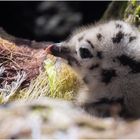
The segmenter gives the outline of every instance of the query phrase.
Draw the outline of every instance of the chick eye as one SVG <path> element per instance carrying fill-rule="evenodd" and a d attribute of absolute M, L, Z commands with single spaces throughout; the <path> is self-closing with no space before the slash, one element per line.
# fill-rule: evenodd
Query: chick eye
<path fill-rule="evenodd" d="M 84 58 L 82 59 L 87 58 L 92 58 L 93 56 L 90 51 L 86 48 L 80 48 L 79 50 L 81 58 Z"/>

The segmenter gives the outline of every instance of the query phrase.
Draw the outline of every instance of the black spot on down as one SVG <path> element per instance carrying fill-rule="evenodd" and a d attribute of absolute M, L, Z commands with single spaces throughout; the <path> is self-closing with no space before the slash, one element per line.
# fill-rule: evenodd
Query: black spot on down
<path fill-rule="evenodd" d="M 97 52 L 97 57 L 100 59 L 104 58 L 103 57 L 102 52 L 100 51 Z"/>
<path fill-rule="evenodd" d="M 132 36 L 129 38 L 129 42 L 131 42 L 136 39 L 136 36 Z"/>
<path fill-rule="evenodd" d="M 97 38 L 100 42 L 101 41 L 103 36 L 99 33 L 97 34 Z"/>
<path fill-rule="evenodd" d="M 122 28 L 122 25 L 118 23 L 116 23 L 116 28 Z"/>
<path fill-rule="evenodd" d="M 121 40 L 124 36 L 124 32 L 123 34 L 120 30 L 116 35 L 116 36 L 112 38 L 112 42 L 115 43 L 120 43 Z"/>
<path fill-rule="evenodd" d="M 94 64 L 90 66 L 89 69 L 90 70 L 94 70 L 94 69 L 99 67 L 99 64 Z"/>
<path fill-rule="evenodd" d="M 121 64 L 125 66 L 129 66 L 131 68 L 131 72 L 134 73 L 139 73 L 140 71 L 140 62 L 137 61 L 133 59 L 126 55 L 122 55 L 118 57 L 117 57 Z"/>
<path fill-rule="evenodd" d="M 103 69 L 101 72 L 101 74 L 102 82 L 107 84 L 111 82 L 112 78 L 117 76 L 116 73 L 117 72 L 113 69 L 107 69 L 109 70 Z"/>

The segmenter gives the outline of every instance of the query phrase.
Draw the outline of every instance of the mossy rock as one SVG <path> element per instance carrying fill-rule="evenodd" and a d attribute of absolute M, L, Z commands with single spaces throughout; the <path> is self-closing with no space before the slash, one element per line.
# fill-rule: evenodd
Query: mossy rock
<path fill-rule="evenodd" d="M 113 1 L 111 2 L 106 10 L 103 15 L 101 19 L 101 20 L 105 20 L 118 19 L 123 20 L 127 22 L 135 25 L 140 28 L 139 26 L 140 24 L 140 1 L 136 0 L 131 0 L 129 1 Z"/>
<path fill-rule="evenodd" d="M 127 7 L 124 13 L 124 20 L 139 27 L 140 25 L 140 1 L 132 0 L 133 1 L 129 1 L 127 5 Z"/>

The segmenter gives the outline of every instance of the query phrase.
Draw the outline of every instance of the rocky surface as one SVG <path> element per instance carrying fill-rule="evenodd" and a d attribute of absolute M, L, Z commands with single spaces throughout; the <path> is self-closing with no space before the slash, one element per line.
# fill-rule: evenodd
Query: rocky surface
<path fill-rule="evenodd" d="M 70 102 L 65 101 L 46 98 L 43 98 L 39 100 L 25 101 L 19 101 L 1 106 L 0 109 L 0 139 L 17 139 L 21 138 L 23 139 L 27 138 L 34 139 L 46 138 L 73 139 L 85 139 L 90 138 L 99 139 L 103 138 L 110 139 L 115 138 L 120 139 L 125 138 L 129 139 L 140 138 L 140 132 L 139 134 L 140 124 L 140 120 L 134 121 L 124 121 L 119 118 L 109 118 L 103 119 L 92 117 L 87 114 L 82 110 L 74 105 Z"/>

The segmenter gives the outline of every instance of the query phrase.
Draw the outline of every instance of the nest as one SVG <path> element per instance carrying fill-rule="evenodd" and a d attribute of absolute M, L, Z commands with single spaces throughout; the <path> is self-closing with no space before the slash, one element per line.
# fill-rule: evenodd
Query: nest
<path fill-rule="evenodd" d="M 42 68 L 43 65 L 42 64 L 47 55 L 45 49 L 37 49 L 29 48 L 28 46 L 24 45 L 17 46 L 16 44 L 7 40 L 5 40 L 2 38 L 0 38 L 0 65 L 3 69 L 4 67 L 4 72 L 2 74 L 0 78 L 0 82 L 2 87 L 7 83 L 9 84 L 13 81 L 16 80 L 17 73 L 22 71 L 26 73 L 26 79 L 22 85 L 24 87 L 28 85 L 29 85 L 31 79 L 36 78 Z"/>
<path fill-rule="evenodd" d="M 68 100 L 73 100 L 78 90 L 78 88 L 80 84 L 78 77 L 74 71 L 66 64 L 64 62 L 61 58 L 57 58 L 54 56 L 47 54 L 47 50 L 46 49 L 47 47 L 50 43 L 30 41 L 16 38 L 12 38 L 6 35 L 6 39 L 5 37 L 0 37 L 0 103 L 6 103 L 10 101 L 21 99 L 24 99 L 29 100 L 37 98 L 46 96 L 56 98 L 62 98 Z"/>

